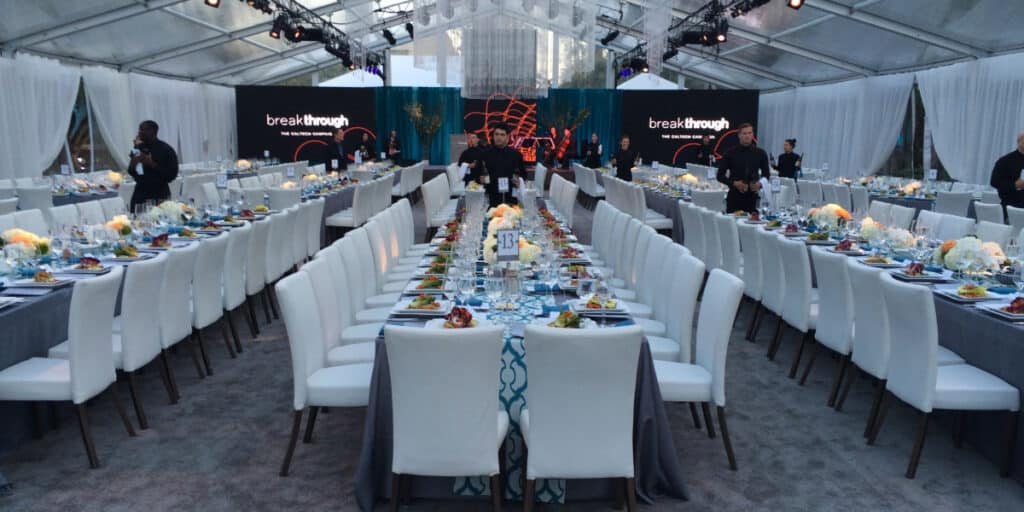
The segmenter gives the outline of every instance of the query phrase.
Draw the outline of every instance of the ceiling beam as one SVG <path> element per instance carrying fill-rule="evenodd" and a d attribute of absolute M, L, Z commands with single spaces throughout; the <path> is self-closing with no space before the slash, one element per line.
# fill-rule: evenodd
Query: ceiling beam
<path fill-rule="evenodd" d="M 986 57 L 991 54 L 986 50 L 966 44 L 894 21 L 890 19 L 843 5 L 830 0 L 807 0 L 804 5 L 838 16 L 854 20 L 876 28 L 884 30 L 936 46 L 953 52 L 978 58 Z"/>
<path fill-rule="evenodd" d="M 0 45 L 4 50 L 13 51 L 19 48 L 28 47 L 72 34 L 76 32 L 84 31 L 117 22 L 122 20 L 181 3 L 188 0 L 153 0 L 145 4 L 132 4 L 93 15 L 55 24 L 49 28 L 27 35 L 0 43 Z"/>
<path fill-rule="evenodd" d="M 220 68 L 216 71 L 194 77 L 198 81 L 210 81 L 220 77 L 230 75 L 240 71 L 283 60 L 296 57 L 324 48 L 323 43 L 312 42 L 307 44 L 301 44 L 283 52 L 253 59 L 246 60 L 229 66 Z"/>
<path fill-rule="evenodd" d="M 217 32 L 223 35 L 231 32 L 222 27 L 198 18 L 170 9 L 163 9 L 162 11 L 179 18 L 192 23 L 203 27 L 209 30 Z M 271 53 L 279 53 L 285 50 L 272 47 L 263 43 L 246 38 L 239 38 L 238 40 L 256 47 Z"/>

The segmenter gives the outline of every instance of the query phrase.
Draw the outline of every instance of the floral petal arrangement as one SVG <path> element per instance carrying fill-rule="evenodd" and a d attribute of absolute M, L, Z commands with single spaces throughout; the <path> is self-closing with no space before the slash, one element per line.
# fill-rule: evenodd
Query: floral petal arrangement
<path fill-rule="evenodd" d="M 837 226 L 844 222 L 851 220 L 851 215 L 847 210 L 836 204 L 830 203 L 818 208 L 814 208 L 809 211 L 809 216 L 817 226 Z"/>
<path fill-rule="evenodd" d="M 935 250 L 932 257 L 936 263 L 943 265 L 947 268 L 953 270 L 959 269 L 962 264 L 970 265 L 972 264 L 985 271 L 998 271 L 1006 257 L 1000 246 L 993 242 L 983 242 L 972 235 L 958 240 L 948 240 Z"/>
<path fill-rule="evenodd" d="M 921 189 L 922 185 L 920 181 L 915 180 L 907 184 L 901 188 L 900 192 L 905 195 L 912 195 Z"/>
<path fill-rule="evenodd" d="M 154 220 L 160 220 L 160 216 L 165 216 L 171 219 L 186 221 L 186 215 L 194 215 L 194 209 L 184 203 L 175 201 L 168 200 L 161 203 L 151 209 L 148 213 L 149 217 Z"/>
<path fill-rule="evenodd" d="M 860 234 L 862 239 L 871 240 L 884 236 L 887 228 L 884 224 L 876 221 L 870 217 L 866 217 L 861 221 L 860 228 Z"/>
<path fill-rule="evenodd" d="M 13 245 L 21 245 L 26 251 L 30 251 L 33 256 L 44 256 L 50 254 L 50 241 L 47 237 L 42 237 L 28 231 L 18 228 L 14 228 L 4 231 L 0 236 L 0 246 Z"/>
<path fill-rule="evenodd" d="M 115 216 L 105 224 L 106 227 L 115 231 L 122 236 L 126 236 L 132 234 L 132 226 L 131 222 L 126 215 L 122 214 Z"/>
<path fill-rule="evenodd" d="M 502 217 L 514 219 L 519 219 L 522 215 L 522 209 L 518 206 L 514 206 L 503 203 L 487 211 L 488 218 Z"/>
<path fill-rule="evenodd" d="M 521 236 L 519 237 L 519 263 L 530 263 L 536 260 L 541 254 L 541 248 L 537 245 Z M 484 261 L 489 265 L 494 265 L 497 261 L 497 240 L 495 235 L 491 234 L 485 239 L 483 245 L 484 251 Z"/>
<path fill-rule="evenodd" d="M 894 249 L 908 249 L 914 247 L 916 244 L 916 239 L 912 233 L 908 230 L 900 228 L 896 228 L 890 227 L 885 230 L 883 237 L 890 241 L 891 245 Z"/>

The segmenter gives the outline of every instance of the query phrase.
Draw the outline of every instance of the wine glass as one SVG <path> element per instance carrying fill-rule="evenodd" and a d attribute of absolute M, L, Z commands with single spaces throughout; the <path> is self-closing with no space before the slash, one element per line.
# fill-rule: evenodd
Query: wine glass
<path fill-rule="evenodd" d="M 555 301 L 553 295 L 553 287 L 558 283 L 559 271 L 557 266 L 550 263 L 542 268 L 541 275 L 544 283 L 547 287 L 548 294 L 545 300 L 545 305 L 555 305 Z"/>
<path fill-rule="evenodd" d="M 1015 271 L 1012 276 L 1013 283 L 1017 289 L 1017 293 L 1019 297 L 1024 297 L 1024 261 L 1018 261 L 1015 267 Z"/>
<path fill-rule="evenodd" d="M 475 291 L 475 284 L 476 286 L 475 276 L 470 272 L 464 272 L 457 278 L 457 286 L 459 297 L 459 299 L 463 305 L 466 305 Z"/>
<path fill-rule="evenodd" d="M 485 278 L 485 293 L 491 304 L 491 308 L 496 308 L 503 293 L 503 289 L 504 281 L 500 274 L 493 273 Z"/>

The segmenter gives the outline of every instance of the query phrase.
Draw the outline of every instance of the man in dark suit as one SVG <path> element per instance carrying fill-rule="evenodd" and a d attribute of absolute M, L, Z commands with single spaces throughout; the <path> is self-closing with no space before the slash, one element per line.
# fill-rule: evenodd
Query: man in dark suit
<path fill-rule="evenodd" d="M 332 139 L 326 146 L 324 158 L 325 167 L 328 172 L 333 171 L 341 172 L 347 170 L 347 159 L 345 154 L 344 139 L 344 130 L 340 128 L 335 128 Z"/>
<path fill-rule="evenodd" d="M 170 199 L 171 195 L 169 184 L 178 176 L 178 158 L 176 153 L 170 145 L 158 138 L 159 125 L 154 121 L 147 120 L 140 123 L 127 171 L 132 176 L 136 183 L 136 187 L 131 198 L 130 210 L 135 213 L 136 207 L 148 201 L 157 201 Z"/>

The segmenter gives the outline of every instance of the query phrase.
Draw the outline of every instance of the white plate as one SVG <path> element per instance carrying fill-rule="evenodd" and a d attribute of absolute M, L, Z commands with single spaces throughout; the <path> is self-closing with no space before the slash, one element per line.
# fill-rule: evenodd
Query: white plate
<path fill-rule="evenodd" d="M 749 220 L 749 219 L 744 221 L 748 224 L 754 225 L 758 225 L 767 224 L 768 221 L 764 220 Z"/>
<path fill-rule="evenodd" d="M 452 282 L 448 280 L 443 281 L 442 288 L 434 289 L 418 289 L 417 286 L 419 286 L 422 280 L 411 280 L 402 293 L 409 294 L 442 294 L 455 291 Z"/>
<path fill-rule="evenodd" d="M 15 297 L 8 297 L 0 296 L 0 309 L 1 309 L 23 302 L 24 300 L 23 298 Z"/>
<path fill-rule="evenodd" d="M 809 232 L 803 231 L 789 232 L 785 232 L 784 230 L 780 232 L 782 233 L 781 234 L 786 237 L 804 237 L 810 234 Z M 780 229 L 784 229 L 784 227 L 783 228 Z"/>
<path fill-rule="evenodd" d="M 434 318 L 427 321 L 424 327 L 428 329 L 444 329 L 444 323 L 447 321 L 443 318 Z M 489 326 L 493 325 L 492 322 L 487 319 L 474 316 L 473 320 L 477 322 L 477 325 L 470 328 L 475 328 Z"/>
<path fill-rule="evenodd" d="M 907 281 L 928 282 L 932 282 L 945 281 L 949 279 L 949 276 L 945 273 L 939 273 L 931 272 L 926 270 L 920 275 L 912 276 L 905 273 L 905 269 L 890 271 L 896 279 Z"/>
<path fill-rule="evenodd" d="M 56 281 L 48 283 L 36 282 L 31 278 L 25 278 L 16 280 L 7 284 L 12 288 L 55 288 L 67 285 L 73 283 L 73 280 L 67 279 L 57 279 Z"/>
<path fill-rule="evenodd" d="M 572 265 L 576 264 L 591 265 L 591 260 L 584 258 L 560 258 L 559 262 L 562 265 Z"/>
<path fill-rule="evenodd" d="M 975 298 L 962 297 L 956 292 L 960 285 L 955 285 L 937 286 L 934 292 L 956 302 L 965 303 L 973 303 L 991 300 L 998 300 L 1002 298 L 1001 296 L 986 292 L 985 297 Z"/>
<path fill-rule="evenodd" d="M 113 256 L 103 259 L 110 261 L 121 263 L 127 263 L 139 261 L 149 259 L 155 256 L 154 254 L 140 253 L 139 255 L 134 257 L 118 256 Z"/>
<path fill-rule="evenodd" d="M 589 309 L 584 306 L 589 300 L 590 297 L 584 297 L 584 298 L 569 300 L 567 302 L 571 310 L 581 315 L 608 315 L 617 316 L 626 315 L 629 313 L 628 308 L 624 307 L 618 299 L 612 299 L 616 300 L 618 307 L 613 309 L 608 308 L 594 309 Z"/>
<path fill-rule="evenodd" d="M 854 250 L 840 251 L 833 248 L 828 250 L 830 252 L 847 256 L 852 256 L 856 257 L 865 256 L 867 253 L 860 249 Z"/>
<path fill-rule="evenodd" d="M 1011 302 L 1004 302 L 1002 303 L 990 303 L 978 304 L 978 308 L 990 313 L 1001 318 L 1013 321 L 1024 321 L 1024 314 L 1015 314 L 1000 310 L 1002 308 L 1008 306 Z"/>
<path fill-rule="evenodd" d="M 875 263 L 869 262 L 862 260 L 857 260 L 862 264 L 871 267 L 885 269 L 891 269 L 900 268 L 905 265 L 902 263 L 892 261 L 889 263 Z"/>
<path fill-rule="evenodd" d="M 56 273 L 67 274 L 94 275 L 101 275 L 106 273 L 110 271 L 112 267 L 104 266 L 99 269 L 80 269 L 73 265 L 74 266 L 69 266 L 56 271 Z"/>
<path fill-rule="evenodd" d="M 548 324 L 555 321 L 559 314 L 553 312 L 550 316 L 537 318 L 532 321 L 530 324 L 544 326 L 549 326 Z M 593 320 L 585 317 L 581 319 L 581 329 L 592 329 L 598 327 L 597 323 Z"/>
<path fill-rule="evenodd" d="M 838 241 L 833 240 L 829 239 L 823 240 L 816 240 L 804 239 L 805 244 L 809 245 L 820 246 L 833 246 L 838 244 Z"/>
<path fill-rule="evenodd" d="M 454 302 L 446 300 L 439 300 L 441 307 L 435 310 L 425 310 L 409 309 L 408 307 L 414 298 L 408 298 L 400 301 L 391 311 L 392 315 L 427 317 L 442 317 L 448 314 L 451 310 Z"/>

